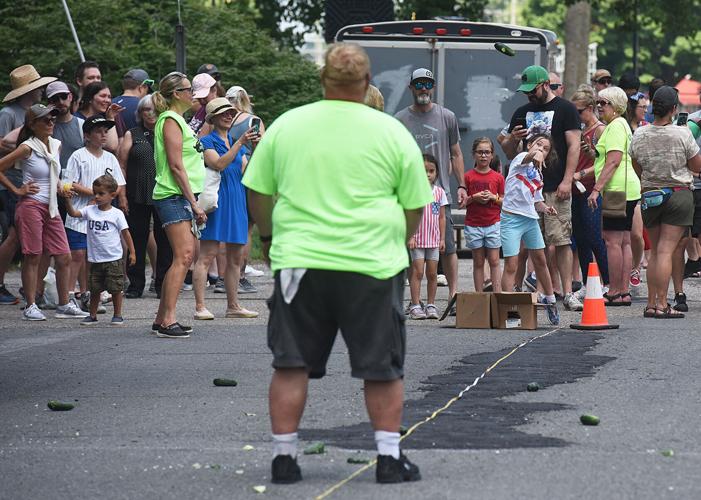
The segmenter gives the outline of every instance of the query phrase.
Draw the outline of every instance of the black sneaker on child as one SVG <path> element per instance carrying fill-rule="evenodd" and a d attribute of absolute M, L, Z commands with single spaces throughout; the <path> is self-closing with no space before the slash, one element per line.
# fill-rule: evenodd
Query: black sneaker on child
<path fill-rule="evenodd" d="M 153 322 L 152 325 L 151 329 L 152 333 L 156 333 L 160 330 L 161 326 L 157 323 Z M 193 330 L 191 326 L 182 325 L 176 322 L 175 324 L 178 324 L 184 331 L 189 332 L 191 333 Z"/>
<path fill-rule="evenodd" d="M 687 299 L 685 293 L 680 292 L 675 295 L 674 301 L 675 303 L 673 309 L 680 312 L 688 312 L 688 306 L 686 301 Z"/>
<path fill-rule="evenodd" d="M 276 484 L 291 484 L 302 480 L 301 470 L 297 463 L 296 459 L 289 455 L 278 455 L 273 459 L 271 468 L 272 472 L 271 481 Z"/>
<path fill-rule="evenodd" d="M 377 455 L 376 478 L 377 483 L 397 483 L 402 482 L 417 481 L 421 479 L 421 475 L 418 467 L 410 461 L 404 454 L 400 452 L 400 457 L 397 459 L 390 455 Z"/>
<path fill-rule="evenodd" d="M 191 331 L 186 330 L 180 324 L 176 322 L 166 327 L 160 326 L 156 335 L 161 338 L 189 338 Z"/>

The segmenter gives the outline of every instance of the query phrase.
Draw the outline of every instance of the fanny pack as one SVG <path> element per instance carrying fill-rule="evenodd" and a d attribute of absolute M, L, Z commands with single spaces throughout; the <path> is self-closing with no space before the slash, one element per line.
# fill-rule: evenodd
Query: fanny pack
<path fill-rule="evenodd" d="M 641 209 L 644 210 L 658 206 L 666 202 L 674 192 L 682 190 L 689 190 L 685 187 L 677 187 L 673 188 L 663 188 L 647 191 L 642 194 Z"/>

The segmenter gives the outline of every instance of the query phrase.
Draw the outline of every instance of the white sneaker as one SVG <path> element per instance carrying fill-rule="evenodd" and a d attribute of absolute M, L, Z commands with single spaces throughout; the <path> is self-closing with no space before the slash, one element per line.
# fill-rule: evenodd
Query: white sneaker
<path fill-rule="evenodd" d="M 23 311 L 22 319 L 30 321 L 45 321 L 46 317 L 35 303 L 34 303 Z"/>
<path fill-rule="evenodd" d="M 583 286 L 578 291 L 573 294 L 575 298 L 580 301 L 580 302 L 584 300 L 586 296 L 586 288 L 587 287 Z"/>
<path fill-rule="evenodd" d="M 582 304 L 573 293 L 567 293 L 563 299 L 563 303 L 566 310 L 573 311 L 581 311 L 584 309 Z"/>
<path fill-rule="evenodd" d="M 55 317 L 60 319 L 81 318 L 86 318 L 90 314 L 83 311 L 72 302 L 68 302 L 67 304 L 57 306 L 56 310 Z"/>
<path fill-rule="evenodd" d="M 409 318 L 412 319 L 417 320 L 421 320 L 426 319 L 426 315 L 424 310 L 421 305 L 417 304 L 415 304 L 410 306 L 409 313 Z"/>
<path fill-rule="evenodd" d="M 438 274 L 437 277 L 437 286 L 448 286 L 448 282 L 446 276 L 442 274 Z"/>
<path fill-rule="evenodd" d="M 249 265 L 246 265 L 244 273 L 248 276 L 253 277 L 259 277 L 265 275 L 264 271 L 263 271 L 256 269 Z"/>

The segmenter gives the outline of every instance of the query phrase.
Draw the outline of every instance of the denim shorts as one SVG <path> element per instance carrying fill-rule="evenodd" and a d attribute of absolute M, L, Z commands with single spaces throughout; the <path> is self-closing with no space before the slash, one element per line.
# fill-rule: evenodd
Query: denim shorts
<path fill-rule="evenodd" d="M 501 235 L 502 249 L 504 257 L 509 257 L 518 255 L 520 248 L 521 241 L 523 240 L 525 248 L 530 249 L 543 249 L 545 246 L 538 219 L 530 218 L 522 215 L 502 212 L 501 217 Z"/>
<path fill-rule="evenodd" d="M 159 200 L 154 200 L 154 205 L 162 224 L 163 229 L 169 225 L 185 221 L 189 222 L 193 220 L 194 216 L 191 205 L 187 199 L 179 195 L 175 195 Z"/>
<path fill-rule="evenodd" d="M 68 228 L 66 228 L 66 233 L 68 241 L 69 246 L 72 251 L 77 250 L 82 250 L 87 249 L 87 235 L 78 231 Z"/>
<path fill-rule="evenodd" d="M 465 239 L 467 248 L 471 250 L 475 249 L 484 248 L 496 249 L 501 247 L 500 222 L 496 222 L 495 224 L 483 227 L 470 226 L 466 225 L 464 228 Z"/>

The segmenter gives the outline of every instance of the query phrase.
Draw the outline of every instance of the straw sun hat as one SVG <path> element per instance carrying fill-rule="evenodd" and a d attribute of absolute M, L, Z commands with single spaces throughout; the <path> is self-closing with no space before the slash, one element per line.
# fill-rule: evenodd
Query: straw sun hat
<path fill-rule="evenodd" d="M 34 90 L 44 86 L 58 79 L 54 77 L 41 77 L 32 65 L 23 65 L 13 70 L 10 74 L 10 81 L 13 90 L 6 95 L 2 102 L 7 102 L 15 99 Z"/>

